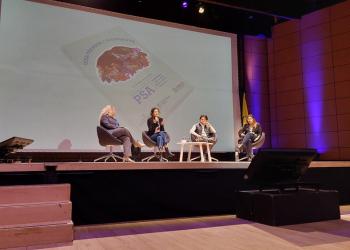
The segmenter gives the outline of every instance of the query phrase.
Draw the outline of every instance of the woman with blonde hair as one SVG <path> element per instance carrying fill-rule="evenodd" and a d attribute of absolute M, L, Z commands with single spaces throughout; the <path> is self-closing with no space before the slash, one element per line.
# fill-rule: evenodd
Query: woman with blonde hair
<path fill-rule="evenodd" d="M 123 160 L 126 162 L 132 162 L 134 161 L 129 158 L 132 156 L 131 149 L 132 146 L 137 147 L 141 147 L 145 145 L 143 144 L 138 141 L 134 140 L 134 139 L 128 129 L 123 127 L 120 127 L 118 120 L 116 118 L 116 109 L 114 106 L 110 105 L 106 105 L 102 110 L 100 114 L 100 125 L 104 128 L 111 134 L 115 137 L 123 142 L 123 149 L 124 153 Z"/>
<path fill-rule="evenodd" d="M 249 114 L 246 119 L 246 124 L 240 129 L 239 134 L 243 139 L 242 141 L 242 145 L 245 152 L 247 153 L 248 161 L 251 161 L 254 156 L 253 154 L 252 143 L 259 139 L 262 133 L 262 129 L 259 123 L 257 122 L 252 114 Z"/>

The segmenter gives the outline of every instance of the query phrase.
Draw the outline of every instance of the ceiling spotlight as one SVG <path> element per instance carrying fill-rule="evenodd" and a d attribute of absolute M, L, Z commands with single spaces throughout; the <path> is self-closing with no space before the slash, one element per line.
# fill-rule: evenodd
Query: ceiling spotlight
<path fill-rule="evenodd" d="M 205 11 L 205 9 L 203 5 L 201 5 L 200 7 L 199 5 L 198 12 L 198 13 L 203 14 Z"/>
<path fill-rule="evenodd" d="M 181 5 L 183 9 L 184 8 L 187 8 L 188 6 L 188 1 L 182 1 Z"/>

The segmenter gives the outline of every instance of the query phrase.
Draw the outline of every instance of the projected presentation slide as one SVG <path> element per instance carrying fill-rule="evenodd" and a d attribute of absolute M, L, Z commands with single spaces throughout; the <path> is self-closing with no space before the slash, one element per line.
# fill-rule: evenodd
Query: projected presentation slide
<path fill-rule="evenodd" d="M 236 35 L 207 30 L 159 21 L 128 16 L 110 12 L 50 1 L 1 0 L 0 36 L 0 117 L 0 141 L 16 135 L 35 140 L 27 149 L 101 150 L 96 133 L 100 111 L 107 104 L 115 105 L 117 109 L 117 118 L 121 126 L 128 128 L 136 139 L 140 140 L 142 131 L 147 130 L 147 122 L 152 107 L 159 107 L 165 124 L 165 128 L 171 138 L 170 146 L 174 152 L 178 150 L 177 142 L 184 138 L 190 138 L 189 131 L 201 114 L 206 114 L 218 133 L 218 141 L 213 151 L 230 151 L 234 150 L 235 134 L 235 117 L 239 116 L 235 110 L 235 105 L 239 105 L 238 88 Z"/>

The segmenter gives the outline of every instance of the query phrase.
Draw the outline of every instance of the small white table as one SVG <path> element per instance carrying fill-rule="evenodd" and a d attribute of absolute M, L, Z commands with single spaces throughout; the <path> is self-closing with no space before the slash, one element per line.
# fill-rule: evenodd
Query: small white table
<path fill-rule="evenodd" d="M 196 142 L 182 141 L 178 143 L 177 144 L 181 146 L 180 151 L 180 157 L 179 162 L 183 162 L 183 157 L 184 147 L 187 145 L 189 147 L 188 152 L 187 162 L 191 162 L 191 155 L 193 146 L 199 146 L 201 163 L 202 162 L 205 162 L 203 150 L 203 145 L 206 145 L 207 149 L 208 159 L 209 162 L 212 162 L 212 159 L 210 151 L 210 146 L 214 143 L 204 142 Z"/>

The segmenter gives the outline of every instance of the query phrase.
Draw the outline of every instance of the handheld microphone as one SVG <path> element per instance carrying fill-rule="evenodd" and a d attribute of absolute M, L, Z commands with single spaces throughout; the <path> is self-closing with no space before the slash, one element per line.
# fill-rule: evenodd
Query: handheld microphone
<path fill-rule="evenodd" d="M 153 119 L 155 120 L 157 125 L 156 129 L 159 129 L 160 131 L 160 126 L 159 117 L 157 116 Z"/>

